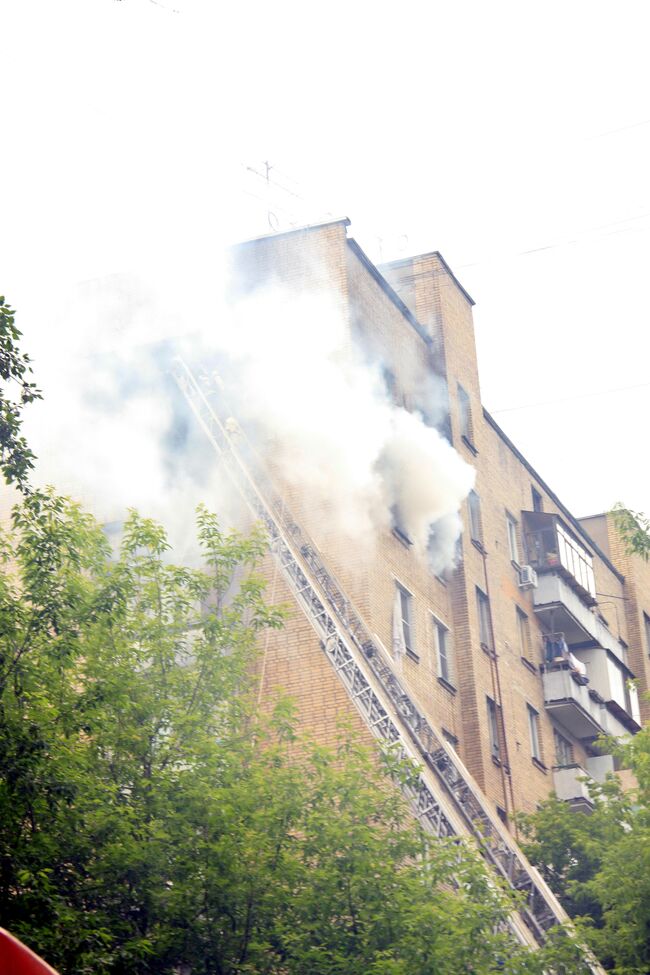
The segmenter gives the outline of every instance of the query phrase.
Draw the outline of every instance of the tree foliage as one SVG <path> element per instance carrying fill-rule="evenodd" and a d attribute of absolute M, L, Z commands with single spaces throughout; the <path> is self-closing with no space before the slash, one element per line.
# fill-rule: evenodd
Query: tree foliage
<path fill-rule="evenodd" d="M 628 554 L 640 556 L 645 562 L 650 558 L 650 520 L 641 512 L 636 512 L 627 508 L 619 501 L 612 510 L 616 527 L 622 539 Z"/>
<path fill-rule="evenodd" d="M 567 804 L 552 798 L 543 803 L 537 812 L 522 821 L 528 839 L 525 848 L 571 916 L 577 919 L 585 937 L 605 966 L 619 975 L 647 975 L 650 971 L 650 728 L 646 727 L 627 744 L 613 746 L 623 766 L 632 770 L 638 785 L 625 791 L 616 777 L 610 776 L 606 782 L 589 784 L 595 810 L 589 815 L 575 813 Z"/>
<path fill-rule="evenodd" d="M 273 717 L 265 721 L 255 713 L 250 676 L 259 631 L 281 625 L 281 613 L 264 602 L 263 585 L 253 570 L 265 543 L 261 535 L 224 534 L 212 513 L 199 511 L 198 533 L 206 568 L 199 571 L 171 564 L 164 530 L 133 512 L 127 519 L 119 552 L 114 553 L 97 523 L 77 506 L 50 493 L 33 493 L 14 511 L 13 534 L 4 537 L 0 581 L 0 915 L 5 925 L 64 973 L 114 975 L 184 972 L 226 975 L 413 975 L 576 970 L 575 949 L 568 938 L 552 939 L 546 952 L 532 953 L 514 944 L 502 928 L 513 901 L 488 878 L 476 854 L 454 842 L 431 842 L 417 829 L 392 779 L 414 774 L 388 757 L 387 768 L 345 734 L 333 750 L 297 739 L 290 704 L 280 701 Z"/>
<path fill-rule="evenodd" d="M 14 484 L 23 492 L 28 489 L 28 476 L 34 465 L 34 455 L 21 433 L 23 406 L 41 397 L 41 393 L 30 380 L 31 368 L 29 356 L 20 351 L 19 344 L 21 333 L 15 324 L 15 313 L 0 295 L 0 470 L 8 483 Z"/>

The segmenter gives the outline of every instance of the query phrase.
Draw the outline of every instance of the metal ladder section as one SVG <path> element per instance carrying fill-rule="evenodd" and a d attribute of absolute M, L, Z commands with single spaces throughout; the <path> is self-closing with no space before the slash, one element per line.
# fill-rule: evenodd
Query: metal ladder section
<path fill-rule="evenodd" d="M 245 439 L 222 422 L 213 404 L 220 397 L 217 390 L 206 395 L 188 366 L 180 359 L 175 361 L 174 376 L 189 405 L 251 511 L 266 527 L 272 552 L 279 563 L 302 610 L 321 639 L 321 645 L 370 730 L 378 739 L 395 745 L 404 756 L 416 760 L 420 769 L 416 784 L 408 788 L 415 815 L 427 831 L 441 837 L 469 834 L 474 837 L 485 859 L 505 882 L 520 895 L 521 907 L 509 924 L 520 943 L 543 944 L 547 930 L 565 921 L 567 917 L 552 892 L 490 812 L 478 788 L 454 751 L 448 746 L 420 712 L 333 576 L 327 571 L 317 550 L 288 515 L 283 500 L 273 491 Z M 586 970 L 601 972 L 595 961 L 586 958 Z"/>

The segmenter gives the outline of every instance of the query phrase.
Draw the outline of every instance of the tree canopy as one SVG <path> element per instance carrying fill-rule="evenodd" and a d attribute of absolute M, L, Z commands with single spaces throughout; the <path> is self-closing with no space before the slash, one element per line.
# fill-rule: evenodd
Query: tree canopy
<path fill-rule="evenodd" d="M 15 324 L 15 313 L 3 296 L 0 296 L 0 471 L 8 483 L 14 484 L 22 491 L 27 490 L 29 474 L 34 465 L 34 455 L 21 433 L 23 406 L 41 397 L 41 393 L 30 380 L 31 368 L 29 356 L 20 351 L 19 342 L 22 334 Z"/>
<path fill-rule="evenodd" d="M 0 914 L 4 925 L 67 975 L 147 975 L 157 973 L 300 975 L 400 975 L 571 972 L 580 968 L 571 939 L 559 937 L 538 953 L 517 946 L 503 928 L 514 901 L 486 873 L 476 853 L 457 842 L 432 842 L 415 824 L 393 779 L 414 773 L 388 756 L 385 764 L 342 731 L 339 744 L 329 749 L 298 738 L 290 703 L 282 700 L 268 720 L 256 713 L 251 674 L 259 632 L 282 624 L 281 610 L 267 605 L 255 567 L 265 543 L 259 531 L 247 536 L 222 531 L 215 516 L 202 508 L 198 515 L 198 536 L 206 568 L 199 570 L 173 565 L 163 528 L 132 511 L 125 525 L 119 550 L 113 551 L 100 526 L 76 504 L 50 493 L 33 492 L 15 509 L 12 530 L 3 536 L 0 582 Z"/>
<path fill-rule="evenodd" d="M 650 558 L 650 521 L 645 514 L 631 510 L 619 502 L 612 509 L 616 527 L 622 539 L 628 554 L 632 555 L 636 554 L 646 561 Z"/>
<path fill-rule="evenodd" d="M 650 728 L 646 727 L 626 744 L 612 744 L 622 766 L 633 771 L 637 784 L 635 788 L 624 790 L 619 780 L 612 774 L 604 784 L 589 783 L 595 810 L 588 816 L 574 812 L 567 803 L 552 798 L 544 802 L 536 813 L 523 819 L 523 828 L 528 837 L 524 848 L 562 902 L 569 915 L 578 921 L 585 938 L 606 967 L 619 975 L 647 975 L 650 971 Z"/>

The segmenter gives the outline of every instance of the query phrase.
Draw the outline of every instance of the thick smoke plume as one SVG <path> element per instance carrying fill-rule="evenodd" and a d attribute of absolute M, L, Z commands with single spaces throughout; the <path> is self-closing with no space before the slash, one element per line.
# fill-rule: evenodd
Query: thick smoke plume
<path fill-rule="evenodd" d="M 370 544 L 378 529 L 385 529 L 397 521 L 420 555 L 429 557 L 436 572 L 452 563 L 460 527 L 458 512 L 473 483 L 473 470 L 420 414 L 395 405 L 385 384 L 383 364 L 368 359 L 368 351 L 352 341 L 348 323 L 336 301 L 325 293 L 295 294 L 277 285 L 238 303 L 218 333 L 225 364 L 225 382 L 235 413 L 280 474 L 282 480 L 307 496 L 310 510 L 319 509 L 331 528 L 360 543 Z"/>
<path fill-rule="evenodd" d="M 200 501 L 221 512 L 227 522 L 235 520 L 237 503 L 211 449 L 169 375 L 173 358 L 179 354 L 199 373 L 219 374 L 230 411 L 255 446 L 271 463 L 278 477 L 305 500 L 311 512 L 320 512 L 329 529 L 369 546 L 378 529 L 387 529 L 396 518 L 419 552 L 438 572 L 452 561 L 459 529 L 458 508 L 472 485 L 473 472 L 431 426 L 393 402 L 384 384 L 382 364 L 368 359 L 368 350 L 355 346 L 340 306 L 324 292 L 298 295 L 275 285 L 233 304 L 222 302 L 219 291 L 186 279 L 175 302 L 158 277 L 146 285 L 134 276 L 117 275 L 85 284 L 65 313 L 66 346 L 57 340 L 58 328 L 34 350 L 39 381 L 46 399 L 34 412 L 26 430 L 40 459 L 38 478 L 83 499 L 106 521 L 119 521 L 128 505 L 160 518 L 169 526 L 174 543 L 184 550 L 193 536 L 194 507 Z"/>

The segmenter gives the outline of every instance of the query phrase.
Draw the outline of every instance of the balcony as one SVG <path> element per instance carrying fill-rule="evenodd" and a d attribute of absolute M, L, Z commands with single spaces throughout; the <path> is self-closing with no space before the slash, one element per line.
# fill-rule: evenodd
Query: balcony
<path fill-rule="evenodd" d="M 577 645 L 596 644 L 606 649 L 624 664 L 624 651 L 621 644 L 597 615 L 586 605 L 584 600 L 567 582 L 558 572 L 551 572 L 539 576 L 537 588 L 533 592 L 535 614 L 548 632 L 560 631 L 564 633 L 567 644 L 575 650 Z"/>
<path fill-rule="evenodd" d="M 535 568 L 539 575 L 551 572 L 563 578 L 571 588 L 575 590 L 588 607 L 596 604 L 596 593 L 592 555 L 557 515 L 551 513 L 523 511 L 522 516 L 523 530 L 528 563 Z"/>
<path fill-rule="evenodd" d="M 594 809 L 594 802 L 590 790 L 594 783 L 600 783 L 605 781 L 607 775 L 615 773 L 615 760 L 611 754 L 588 756 L 583 766 L 578 763 L 554 767 L 552 771 L 553 776 L 554 790 L 558 798 L 569 803 L 574 809 L 589 813 Z"/>
<path fill-rule="evenodd" d="M 586 684 L 581 681 L 573 670 L 567 664 L 544 668 L 543 681 L 545 707 L 562 726 L 578 739 L 593 739 L 606 732 L 606 719 L 604 715 L 604 701 L 602 705 L 590 692 Z"/>
<path fill-rule="evenodd" d="M 588 772 L 581 766 L 577 764 L 553 767 L 553 782 L 554 790 L 558 798 L 569 803 L 577 810 L 591 812 L 594 806 L 589 790 L 589 783 L 584 779 L 589 779 Z"/>
<path fill-rule="evenodd" d="M 614 756 L 610 754 L 604 754 L 602 755 L 597 755 L 587 758 L 585 765 L 587 774 L 594 780 L 600 783 L 605 781 L 608 774 L 614 774 L 616 767 Z"/>
<path fill-rule="evenodd" d="M 617 736 L 636 732 L 641 728 L 637 691 L 633 684 L 633 674 L 627 666 L 624 647 L 594 610 L 596 604 L 592 557 L 557 516 L 539 512 L 523 512 L 528 559 L 538 572 L 538 585 L 533 591 L 534 612 L 546 634 L 544 658 L 546 671 L 568 671 L 576 682 L 580 676 L 589 687 L 589 691 L 577 692 L 579 701 L 590 699 L 605 706 L 597 722 L 603 732 Z M 575 724 L 585 725 L 575 717 L 568 719 Z"/>
<path fill-rule="evenodd" d="M 637 689 L 633 682 L 633 674 L 621 659 L 615 656 L 607 646 L 591 646 L 573 649 L 575 656 L 586 668 L 590 683 L 590 687 L 600 695 L 606 704 L 609 715 L 608 721 L 615 721 L 617 725 L 623 725 L 627 733 L 637 733 L 640 729 L 641 723 Z"/>

